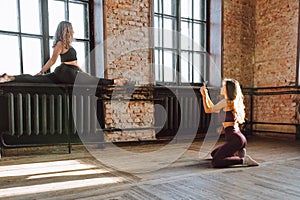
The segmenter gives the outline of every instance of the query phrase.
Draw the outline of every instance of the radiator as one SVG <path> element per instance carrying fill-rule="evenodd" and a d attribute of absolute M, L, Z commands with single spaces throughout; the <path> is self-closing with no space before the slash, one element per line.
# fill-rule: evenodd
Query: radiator
<path fill-rule="evenodd" d="M 65 86 L 26 84 L 20 85 L 1 85 L 0 92 L 0 104 L 1 108 L 0 123 L 1 145 L 7 147 L 25 146 L 45 144 L 58 144 L 73 143 L 80 143 L 83 137 L 86 138 L 85 142 L 104 142 L 103 131 L 105 127 L 104 121 L 103 102 L 101 98 L 101 91 L 99 90 L 100 99 L 93 94 L 90 94 L 90 90 L 85 90 L 81 93 L 74 95 L 72 93 L 72 87 Z M 201 96 L 199 91 L 195 91 L 192 95 L 184 90 L 176 90 L 180 95 L 175 95 L 167 89 L 158 87 L 153 90 L 154 103 L 159 105 L 163 108 L 163 112 L 160 110 L 155 110 L 155 122 L 154 127 L 158 127 L 157 137 L 168 135 L 175 135 L 179 127 L 188 134 L 190 130 L 195 130 L 199 133 L 206 133 L 210 119 L 210 115 L 205 114 L 202 107 Z"/>
<path fill-rule="evenodd" d="M 10 93 L 6 94 L 8 103 L 8 135 L 33 135 L 76 134 L 91 134 L 96 132 L 98 123 L 96 115 L 96 97 L 83 95 L 77 96 L 65 94 L 57 94 L 55 95 L 51 94 Z"/>
<path fill-rule="evenodd" d="M 195 92 L 190 90 L 185 91 L 185 90 L 178 91 L 178 95 L 174 95 L 170 90 L 162 89 L 158 89 L 155 94 L 155 99 L 159 99 L 154 103 L 161 105 L 165 111 L 157 110 L 155 112 L 155 127 L 162 127 L 157 134 L 158 137 L 163 136 L 172 136 L 176 134 L 179 127 L 181 131 L 185 131 L 188 135 L 191 131 L 195 131 L 199 134 L 205 134 L 208 128 L 211 116 L 206 114 L 205 113 L 202 106 L 202 99 L 200 93 Z"/>

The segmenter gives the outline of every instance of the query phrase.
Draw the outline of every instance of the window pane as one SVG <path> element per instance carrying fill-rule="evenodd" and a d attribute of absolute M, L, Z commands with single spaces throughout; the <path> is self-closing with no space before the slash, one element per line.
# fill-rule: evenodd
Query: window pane
<path fill-rule="evenodd" d="M 192 18 L 192 0 L 183 0 L 185 1 L 181 1 L 181 17 L 186 18 Z"/>
<path fill-rule="evenodd" d="M 162 12 L 158 9 L 161 8 L 160 4 L 161 6 L 161 1 L 163 0 L 154 0 L 154 11 L 155 13 Z"/>
<path fill-rule="evenodd" d="M 175 60 L 174 54 L 170 51 L 164 51 L 164 55 L 163 53 L 164 59 L 164 81 L 167 82 L 175 82 L 175 66 L 176 68 L 175 64 L 174 60 Z"/>
<path fill-rule="evenodd" d="M 40 22 L 40 9 L 39 0 L 22 0 L 20 1 L 21 17 L 21 31 L 25 33 L 39 34 L 41 33 Z"/>
<path fill-rule="evenodd" d="M 207 42 L 206 44 L 207 39 L 206 34 L 207 30 L 206 29 L 206 24 L 202 23 L 201 25 L 200 23 L 200 40 L 201 48 L 202 48 L 206 49 L 207 47 Z"/>
<path fill-rule="evenodd" d="M 154 60 L 155 66 L 155 80 L 159 82 L 160 82 L 164 81 L 162 79 L 163 70 L 162 72 L 163 67 L 162 62 L 162 51 L 160 50 L 155 50 L 155 62 Z"/>
<path fill-rule="evenodd" d="M 206 21 L 206 0 L 194 0 L 194 7 L 193 5 L 194 11 L 194 19 Z"/>
<path fill-rule="evenodd" d="M 194 48 L 195 51 L 205 51 L 206 49 L 206 25 L 202 23 L 203 24 L 194 23 L 194 32 L 193 36 Z"/>
<path fill-rule="evenodd" d="M 12 75 L 17 75 L 21 73 L 20 62 L 19 42 L 19 40 L 17 36 L 0 35 L 0 54 L 2 58 L 1 60 L 0 58 L 0 72 L 1 74 L 6 73 Z"/>
<path fill-rule="evenodd" d="M 207 80 L 206 74 L 206 70 L 207 54 L 205 53 L 195 53 L 194 56 L 194 82 L 201 82 L 205 80 Z"/>
<path fill-rule="evenodd" d="M 18 31 L 18 17 L 17 4 L 17 0 L 1 0 L 0 13 L 0 30 L 11 31 Z"/>
<path fill-rule="evenodd" d="M 36 38 L 32 38 L 24 37 L 22 39 L 22 44 L 23 52 L 22 50 L 23 56 L 23 73 L 26 74 L 30 74 L 34 75 L 40 71 L 42 66 L 41 44 L 41 40 Z"/>
<path fill-rule="evenodd" d="M 201 81 L 202 72 L 201 72 L 204 66 L 203 66 L 202 62 L 203 62 L 200 58 L 200 54 L 198 53 L 194 53 L 194 57 L 193 70 L 193 75 L 194 83 L 200 83 Z M 203 78 L 202 80 L 204 80 Z"/>
<path fill-rule="evenodd" d="M 74 32 L 74 38 L 78 38 L 85 39 L 89 37 L 88 34 L 88 27 L 85 27 L 85 22 L 86 17 L 87 17 L 85 13 L 86 5 L 82 4 L 69 3 L 69 17 L 70 21 L 72 24 Z"/>
<path fill-rule="evenodd" d="M 89 58 L 88 60 L 86 53 L 87 52 L 86 50 L 88 47 L 88 43 L 82 42 L 73 42 L 72 45 L 75 49 L 77 53 L 77 61 L 78 65 L 82 68 L 82 70 L 88 73 L 90 72 L 90 68 L 88 62 Z"/>
<path fill-rule="evenodd" d="M 49 13 L 49 34 L 53 36 L 55 34 L 58 24 L 62 21 L 66 20 L 65 13 L 64 2 L 58 1 L 56 1 L 50 0 L 48 5 Z"/>
<path fill-rule="evenodd" d="M 202 0 L 194 0 L 194 4 L 193 8 L 194 14 L 194 19 L 196 19 L 200 20 L 201 19 L 200 16 L 201 16 L 200 11 L 201 7 L 200 6 L 200 1 Z"/>
<path fill-rule="evenodd" d="M 204 78 L 202 79 L 207 80 L 207 70 L 208 54 L 206 53 L 201 53 L 200 56 L 201 60 L 200 58 L 201 66 L 200 70 L 201 72 L 201 76 L 203 76 L 199 78 Z"/>
<path fill-rule="evenodd" d="M 191 81 L 190 76 L 191 78 L 190 73 L 190 66 L 188 52 L 182 52 L 181 57 L 181 82 L 186 83 Z"/>
<path fill-rule="evenodd" d="M 163 0 L 163 13 L 169 15 L 173 15 L 174 17 L 176 9 L 175 2 L 174 0 Z"/>
<path fill-rule="evenodd" d="M 163 40 L 164 44 L 164 47 L 173 48 L 177 47 L 176 46 L 175 31 L 175 20 L 173 19 L 164 18 L 164 36 Z"/>
<path fill-rule="evenodd" d="M 194 43 L 194 50 L 199 51 L 203 50 L 202 51 L 205 49 L 203 45 L 203 38 L 201 38 L 202 35 L 204 35 L 200 33 L 201 29 L 200 24 L 196 24 L 195 22 L 194 27 L 193 41 Z"/>
<path fill-rule="evenodd" d="M 155 17 L 154 20 L 154 29 L 155 27 L 154 32 L 154 42 L 155 44 L 153 45 L 157 46 L 162 47 L 162 29 L 161 18 L 157 17 Z"/>
<path fill-rule="evenodd" d="M 182 21 L 181 26 L 181 48 L 185 50 L 191 50 L 192 48 L 192 24 L 187 22 Z"/>

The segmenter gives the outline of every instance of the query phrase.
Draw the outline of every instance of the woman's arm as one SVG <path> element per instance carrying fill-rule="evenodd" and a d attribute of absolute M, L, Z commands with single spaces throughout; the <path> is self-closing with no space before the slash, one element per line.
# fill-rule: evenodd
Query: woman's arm
<path fill-rule="evenodd" d="M 44 73 L 51 68 L 51 67 L 56 61 L 58 57 L 61 53 L 63 48 L 63 45 L 61 41 L 59 41 L 55 46 L 53 50 L 53 52 L 52 56 L 46 63 L 43 67 L 42 70 L 36 75 L 40 75 Z"/>
<path fill-rule="evenodd" d="M 226 100 L 224 99 L 219 102 L 218 102 L 215 106 L 212 102 L 208 94 L 208 92 L 206 88 L 207 87 L 202 87 L 201 86 L 200 91 L 202 95 L 203 105 L 205 113 L 211 113 L 218 112 L 223 108 L 226 106 Z"/>

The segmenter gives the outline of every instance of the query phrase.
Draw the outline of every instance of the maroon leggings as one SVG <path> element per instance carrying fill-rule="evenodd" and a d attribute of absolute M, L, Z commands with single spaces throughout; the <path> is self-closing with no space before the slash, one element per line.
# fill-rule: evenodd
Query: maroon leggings
<path fill-rule="evenodd" d="M 238 128 L 236 129 L 232 126 L 225 128 L 225 136 L 226 142 L 212 151 L 211 156 L 213 157 L 212 162 L 212 166 L 217 168 L 224 167 L 228 167 L 228 166 L 241 164 L 244 162 L 241 158 L 234 156 L 234 153 L 246 147 L 247 143 L 246 139 L 243 134 L 242 134 Z"/>

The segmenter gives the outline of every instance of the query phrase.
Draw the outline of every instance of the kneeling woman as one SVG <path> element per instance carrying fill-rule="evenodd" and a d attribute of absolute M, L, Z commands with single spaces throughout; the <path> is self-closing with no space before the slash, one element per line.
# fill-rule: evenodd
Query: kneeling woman
<path fill-rule="evenodd" d="M 201 87 L 200 90 L 203 100 L 203 106 L 206 113 L 220 112 L 221 109 L 223 109 L 225 113 L 225 119 L 223 125 L 225 132 L 225 137 L 226 143 L 218 147 L 211 153 L 212 159 L 212 163 L 213 167 L 226 167 L 230 166 L 235 165 L 258 166 L 258 163 L 246 154 L 246 147 L 247 143 L 246 139 L 239 129 L 239 124 L 244 123 L 245 113 L 244 109 L 243 96 L 239 83 L 233 79 L 223 79 L 223 86 L 221 89 L 221 94 L 225 98 L 219 102 L 215 106 L 211 101 L 207 90 L 205 86 Z M 237 151 L 239 156 L 233 156 Z"/>
<path fill-rule="evenodd" d="M 127 81 L 123 79 L 100 79 L 89 75 L 89 74 L 82 72 L 81 68 L 77 64 L 77 57 L 75 49 L 71 45 L 73 38 L 73 28 L 71 23 L 66 21 L 61 21 L 58 26 L 55 34 L 53 46 L 53 52 L 52 56 L 43 67 L 41 71 L 34 76 L 28 74 L 12 76 L 7 75 L 6 73 L 0 76 L 0 83 L 9 82 L 35 83 L 58 83 L 73 84 L 75 80 L 78 73 L 81 73 L 81 77 L 84 77 L 85 81 L 83 82 L 86 84 L 93 83 L 96 79 L 98 82 L 98 84 L 109 85 L 114 85 L 112 84 L 120 85 L 124 85 Z M 61 65 L 56 68 L 53 73 L 49 73 L 44 75 L 56 61 L 59 56 L 61 57 Z"/>

